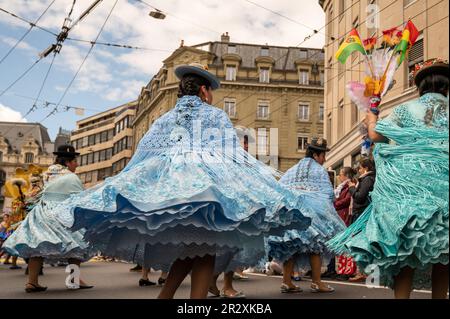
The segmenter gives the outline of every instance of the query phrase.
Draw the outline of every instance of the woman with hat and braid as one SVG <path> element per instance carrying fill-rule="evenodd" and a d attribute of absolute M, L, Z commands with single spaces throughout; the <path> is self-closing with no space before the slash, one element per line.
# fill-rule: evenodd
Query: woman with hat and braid
<path fill-rule="evenodd" d="M 300 287 L 293 284 L 291 276 L 296 265 L 298 269 L 311 269 L 312 279 L 311 292 L 327 293 L 335 290 L 321 281 L 321 265 L 328 265 L 332 257 L 325 245 L 326 241 L 345 229 L 345 224 L 339 216 L 333 206 L 334 192 L 327 171 L 323 166 L 326 152 L 329 151 L 326 140 L 322 138 L 313 138 L 311 142 L 307 147 L 305 158 L 286 172 L 280 180 L 280 184 L 295 193 L 298 199 L 297 208 L 304 214 L 312 219 L 311 226 L 305 230 L 292 229 L 287 231 L 280 237 L 270 236 L 267 241 L 268 247 L 268 255 L 273 257 L 273 259 L 283 263 L 283 281 L 280 289 L 282 293 L 297 293 L 302 291 Z"/>
<path fill-rule="evenodd" d="M 374 157 L 377 174 L 371 197 L 372 202 L 354 224 L 330 242 L 330 248 L 351 255 L 362 271 L 379 273 L 379 283 L 394 289 L 395 298 L 402 299 L 409 298 L 412 289 L 432 288 L 432 298 L 447 298 L 449 274 L 449 102 L 449 63 L 436 58 L 417 65 L 413 76 L 420 97 L 395 107 L 387 118 L 379 120 L 377 110 L 370 110 L 366 116 L 369 138 L 375 142 Z"/>
<path fill-rule="evenodd" d="M 48 288 L 39 285 L 38 276 L 44 261 L 67 261 L 78 266 L 83 261 L 89 260 L 92 255 L 87 244 L 83 240 L 81 232 L 72 232 L 61 223 L 55 214 L 55 207 L 70 196 L 83 190 L 83 185 L 75 172 L 77 165 L 77 156 L 79 155 L 71 145 L 64 145 L 59 147 L 57 152 L 53 152 L 56 156 L 55 164 L 49 167 L 44 174 L 44 189 L 39 199 L 17 230 L 6 240 L 4 247 L 10 254 L 29 259 L 28 266 L 28 282 L 26 286 L 26 292 L 42 292 Z M 79 289 L 93 288 L 80 280 Z"/>

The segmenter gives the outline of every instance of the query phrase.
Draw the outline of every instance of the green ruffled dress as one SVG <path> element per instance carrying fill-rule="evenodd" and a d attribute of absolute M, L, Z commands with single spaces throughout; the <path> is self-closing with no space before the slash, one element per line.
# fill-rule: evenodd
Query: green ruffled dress
<path fill-rule="evenodd" d="M 389 143 L 377 143 L 374 150 L 374 157 L 376 164 L 376 182 L 371 196 L 372 202 L 361 217 L 345 231 L 335 237 L 327 243 L 329 248 L 336 253 L 351 255 L 362 271 L 375 276 L 378 272 L 381 285 L 393 287 L 394 279 L 401 269 L 408 266 L 415 269 L 414 288 L 429 288 L 431 284 L 431 266 L 437 263 L 448 264 L 449 254 L 449 134 L 448 126 L 449 100 L 441 94 L 428 93 L 419 98 L 396 107 L 388 117 L 378 122 L 375 130 L 389 139 Z"/>

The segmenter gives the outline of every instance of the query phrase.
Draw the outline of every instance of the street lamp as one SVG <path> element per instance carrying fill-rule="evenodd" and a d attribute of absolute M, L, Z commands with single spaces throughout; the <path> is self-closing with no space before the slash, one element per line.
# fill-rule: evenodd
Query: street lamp
<path fill-rule="evenodd" d="M 150 16 L 156 19 L 161 19 L 161 20 L 165 19 L 166 15 L 161 11 L 157 9 L 154 9 L 156 10 L 150 12 L 149 15 Z"/>

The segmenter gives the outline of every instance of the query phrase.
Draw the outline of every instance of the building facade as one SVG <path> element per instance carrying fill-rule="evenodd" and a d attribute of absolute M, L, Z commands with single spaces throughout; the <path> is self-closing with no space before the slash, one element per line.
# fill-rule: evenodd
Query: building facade
<path fill-rule="evenodd" d="M 318 1 L 326 14 L 325 77 L 325 135 L 331 146 L 331 150 L 327 157 L 326 168 L 337 170 L 343 166 L 355 166 L 360 156 L 361 138 L 358 128 L 365 117 L 351 101 L 345 90 L 346 83 L 350 81 L 364 82 L 364 68 L 361 55 L 357 52 L 348 58 L 346 65 L 341 65 L 335 58 L 335 54 L 344 39 L 352 28 L 356 27 L 363 39 L 374 35 L 381 36 L 383 31 L 395 27 L 402 29 L 406 22 L 411 19 L 421 33 L 415 45 L 411 49 L 407 58 L 395 75 L 395 85 L 384 98 L 381 105 L 381 117 L 387 116 L 395 106 L 418 97 L 417 91 L 408 75 L 416 64 L 428 59 L 437 57 L 448 59 L 449 55 L 449 34 L 448 19 L 449 1 L 395 0 L 323 0 Z M 378 12 L 378 16 L 372 16 L 374 12 Z"/>
<path fill-rule="evenodd" d="M 213 105 L 227 112 L 234 125 L 245 128 L 254 129 L 257 149 L 260 159 L 267 154 L 275 158 L 272 164 L 281 170 L 286 170 L 298 162 L 304 155 L 307 141 L 313 136 L 323 136 L 323 107 L 324 55 L 322 50 L 316 49 L 246 44 L 231 42 L 229 34 L 224 34 L 219 42 L 210 42 L 192 46 L 182 46 L 163 62 L 163 66 L 142 91 L 138 99 L 138 108 L 134 124 L 134 150 L 142 137 L 159 117 L 176 105 L 179 82 L 174 73 L 176 67 L 183 64 L 198 63 L 207 66 L 209 71 L 217 76 L 221 82 L 221 88 L 214 92 Z"/>
<path fill-rule="evenodd" d="M 29 164 L 37 165 L 45 169 L 53 163 L 54 159 L 53 150 L 54 152 L 54 144 L 51 140 L 48 133 L 47 128 L 38 123 L 8 122 L 0 122 L 0 210 L 4 208 L 9 208 L 11 203 L 9 198 L 4 197 L 4 183 L 9 179 L 13 177 L 17 168 L 22 168 L 27 169 Z"/>
<path fill-rule="evenodd" d="M 123 169 L 130 159 L 132 155 L 132 146 L 133 136 L 131 124 L 135 115 L 137 102 L 135 101 L 111 109 L 84 119 L 77 122 L 77 128 L 72 133 L 70 139 L 71 143 L 80 154 L 77 173 L 87 189 L 101 182 L 106 178 L 117 174 Z"/>

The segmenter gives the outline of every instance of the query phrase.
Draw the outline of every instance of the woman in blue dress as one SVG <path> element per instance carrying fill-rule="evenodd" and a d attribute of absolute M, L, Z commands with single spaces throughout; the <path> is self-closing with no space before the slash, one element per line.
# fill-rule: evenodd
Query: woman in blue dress
<path fill-rule="evenodd" d="M 420 97 L 396 107 L 386 119 L 378 120 L 377 109 L 367 113 L 367 119 L 370 139 L 376 143 L 374 152 L 377 174 L 373 192 L 371 193 L 372 203 L 353 225 L 330 241 L 330 247 L 338 252 L 350 254 L 362 270 L 372 275 L 380 284 L 392 287 L 396 298 L 409 298 L 413 288 L 428 288 L 432 285 L 432 298 L 447 298 L 448 285 L 449 195 L 449 167 L 448 112 L 449 68 L 448 63 L 434 58 L 418 66 L 414 78 Z"/>
<path fill-rule="evenodd" d="M 307 149 L 305 158 L 296 165 L 287 171 L 279 183 L 292 191 L 298 196 L 298 209 L 313 220 L 311 226 L 307 230 L 295 229 L 288 230 L 280 237 L 272 236 L 267 239 L 268 253 L 274 260 L 283 263 L 283 281 L 281 288 L 281 293 L 293 293 L 302 292 L 301 288 L 292 283 L 292 276 L 295 266 L 299 269 L 311 269 L 312 277 L 311 292 L 331 292 L 335 290 L 321 281 L 321 265 L 328 265 L 332 257 L 325 245 L 326 241 L 345 229 L 345 224 L 339 216 L 333 206 L 334 192 L 328 173 L 323 166 L 326 152 L 329 151 L 326 140 L 321 138 L 313 138 Z"/>
<path fill-rule="evenodd" d="M 83 186 L 78 176 L 74 173 L 78 165 L 76 157 L 79 155 L 71 145 L 63 145 L 53 154 L 57 155 L 54 165 L 50 166 L 44 174 L 44 188 L 33 208 L 14 233 L 4 243 L 5 250 L 12 255 L 28 259 L 28 282 L 26 286 L 26 292 L 42 292 L 48 288 L 39 285 L 38 277 L 44 261 L 49 262 L 67 261 L 71 264 L 79 266 L 81 262 L 89 260 L 92 255 L 87 244 L 83 240 L 82 232 L 73 232 L 66 228 L 57 218 L 55 208 L 58 204 L 71 195 L 83 191 Z M 80 280 L 79 289 L 93 288 Z"/>
<path fill-rule="evenodd" d="M 172 298 L 187 274 L 191 273 L 191 298 L 206 298 L 215 267 L 215 256 L 222 256 L 216 266 L 216 272 L 226 270 L 233 257 L 254 243 L 259 245 L 245 251 L 258 255 L 264 252 L 263 240 L 252 240 L 273 231 L 282 231 L 284 226 L 295 224 L 304 229 L 312 222 L 291 205 L 295 203 L 295 197 L 278 185 L 270 168 L 256 160 L 244 161 L 246 154 L 239 144 L 232 124 L 225 112 L 212 106 L 212 91 L 220 86 L 219 80 L 201 65 L 177 66 L 175 73 L 181 81 L 178 101 L 173 109 L 156 121 L 140 142 L 132 159 L 121 173 L 106 180 L 100 185 L 74 196 L 60 207 L 64 223 L 76 229 L 86 228 L 85 238 L 106 255 L 140 263 L 144 267 L 170 272 L 158 298 Z"/>

